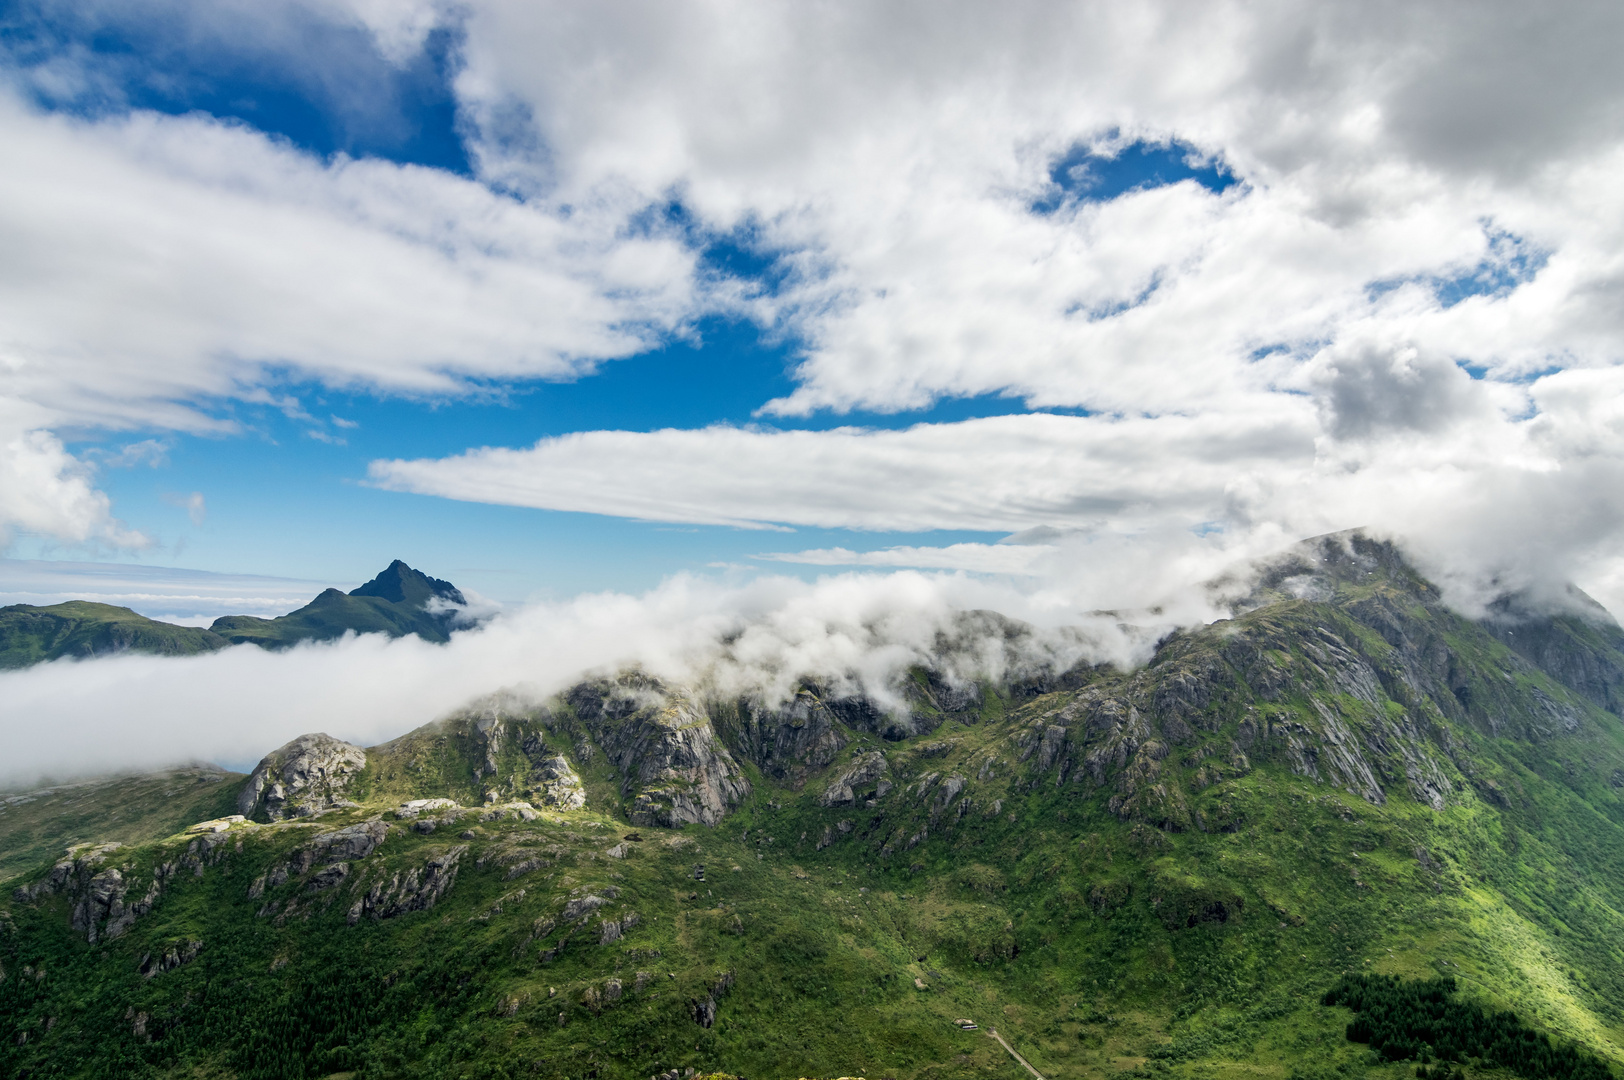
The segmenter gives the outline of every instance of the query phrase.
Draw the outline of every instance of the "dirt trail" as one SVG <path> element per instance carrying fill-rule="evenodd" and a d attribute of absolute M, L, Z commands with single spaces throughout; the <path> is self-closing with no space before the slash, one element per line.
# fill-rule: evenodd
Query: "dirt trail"
<path fill-rule="evenodd" d="M 1047 1080 L 1029 1062 L 1016 1051 L 1010 1043 L 1006 1040 L 994 1029 L 988 1029 L 988 1034 L 1002 1045 L 1010 1055 L 1038 1080 Z"/>

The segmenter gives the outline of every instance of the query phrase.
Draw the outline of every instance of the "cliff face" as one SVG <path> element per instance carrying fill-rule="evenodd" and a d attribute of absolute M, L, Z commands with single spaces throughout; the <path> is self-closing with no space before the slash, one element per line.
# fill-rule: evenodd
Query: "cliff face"
<path fill-rule="evenodd" d="M 631 801 L 626 814 L 634 824 L 672 827 L 692 823 L 715 825 L 750 792 L 750 786 L 728 748 L 720 741 L 706 709 L 693 692 L 633 673 L 616 679 L 582 684 L 566 695 L 570 707 L 622 777 L 621 795 Z"/>

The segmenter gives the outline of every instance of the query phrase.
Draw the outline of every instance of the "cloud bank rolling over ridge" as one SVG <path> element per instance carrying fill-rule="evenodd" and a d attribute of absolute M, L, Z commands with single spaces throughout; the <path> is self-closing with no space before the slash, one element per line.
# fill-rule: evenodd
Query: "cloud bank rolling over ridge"
<path fill-rule="evenodd" d="M 1570 578 L 1624 614 L 1624 78 L 1612 54 L 1624 13 L 1611 4 L 1338 3 L 897 5 L 440 3 L 327 0 L 212 8 L 154 2 L 80 12 L 99 26 L 144 19 L 182 41 L 254 40 L 257 58 L 315 86 L 336 79 L 332 53 L 301 50 L 299 26 L 366 53 L 356 70 L 407 71 L 443 35 L 465 168 L 316 152 L 236 120 L 133 109 L 97 56 L 71 50 L 11 61 L 0 89 L 0 133 L 14 158 L 0 185 L 0 536 L 140 549 L 72 433 L 242 438 L 247 404 L 303 410 L 290 386 L 428 401 L 475 400 L 543 380 L 577 380 L 673 341 L 702 342 L 706 320 L 745 321 L 792 352 L 791 389 L 759 400 L 753 422 L 590 429 L 500 445 L 379 457 L 358 480 L 391 492 L 687 525 L 850 530 L 854 539 L 762 554 L 801 565 L 935 568 L 1004 576 L 985 598 L 1049 624 L 1101 607 L 1161 604 L 1197 619 L 1208 609 L 1168 600 L 1226 565 L 1315 533 L 1362 525 L 1397 537 L 1467 612 L 1508 587 L 1556 595 Z M 287 658 L 197 660 L 199 672 L 374 656 L 382 671 L 418 646 L 355 643 Z M 1039 546 L 955 541 L 853 551 L 887 532 L 1016 534 L 1051 529 Z M 1009 403 L 1008 415 L 940 422 L 927 410 L 960 399 Z M 916 575 L 850 577 L 902 603 Z M 463 666 L 502 685 L 525 677 L 517 660 Z M 660 589 L 617 610 L 658 623 Z M 967 579 L 948 575 L 926 591 L 969 603 Z M 713 586 L 732 619 L 754 609 L 729 584 Z M 1149 159 L 1174 163 L 1165 176 L 1132 170 Z M 355 117 L 378 104 L 352 88 Z M 473 639 L 502 654 L 497 630 Z"/>

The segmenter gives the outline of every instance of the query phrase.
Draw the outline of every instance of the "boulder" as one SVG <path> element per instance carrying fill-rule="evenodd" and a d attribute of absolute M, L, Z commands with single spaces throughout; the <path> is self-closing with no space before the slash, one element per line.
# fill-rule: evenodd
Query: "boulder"
<path fill-rule="evenodd" d="M 366 764 L 367 758 L 363 749 L 320 732 L 301 736 L 263 758 L 238 796 L 238 812 L 248 819 L 260 815 L 271 821 L 312 816 L 335 808 L 357 805 L 342 797 L 342 793 Z"/>

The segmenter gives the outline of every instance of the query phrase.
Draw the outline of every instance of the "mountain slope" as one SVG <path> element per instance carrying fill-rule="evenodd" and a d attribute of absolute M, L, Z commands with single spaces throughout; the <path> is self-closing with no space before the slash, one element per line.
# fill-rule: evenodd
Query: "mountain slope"
<path fill-rule="evenodd" d="M 89 846 L 19 879 L 0 926 L 0 1072 L 283 1075 L 637 1077 L 673 1068 L 724 1068 L 748 1075 L 1026 1076 L 996 1042 L 952 1024 L 964 1016 L 1000 1032 L 1046 1076 L 1411 1077 L 1414 1062 L 1387 1062 L 1343 1037 L 1351 1013 L 1318 1002 L 1345 972 L 1455 977 L 1465 1000 L 1508 1010 L 1546 1036 L 1624 1063 L 1624 724 L 1605 707 L 1619 629 L 1591 610 L 1474 624 L 1449 611 L 1391 548 L 1356 536 L 1325 538 L 1277 561 L 1237 617 L 1171 638 L 1141 670 L 1081 669 L 1030 678 L 1019 687 L 949 685 L 927 665 L 915 673 L 906 717 L 808 686 L 786 706 L 715 699 L 632 672 L 586 683 L 545 704 L 498 697 L 369 751 L 317 737 L 270 754 L 256 783 L 281 801 L 250 800 L 253 820 L 107 852 Z M 1511 1074 L 1476 1060 L 1458 1064 L 1474 1080 Z"/>
<path fill-rule="evenodd" d="M 448 582 L 430 578 L 397 559 L 377 577 L 347 594 L 335 589 L 327 589 L 303 608 L 271 620 L 246 615 L 217 618 L 210 629 L 231 643 L 252 643 L 271 648 L 283 648 L 304 640 L 329 640 L 347 633 L 382 633 L 398 637 L 414 633 L 432 642 L 446 642 L 456 621 L 452 608 L 466 605 L 463 594 Z"/>
<path fill-rule="evenodd" d="M 131 651 L 167 655 L 190 655 L 225 647 L 228 641 L 209 630 L 163 623 L 142 616 L 127 608 L 85 601 L 72 601 L 48 606 L 16 605 L 0 607 L 0 669 L 19 668 L 63 657 L 87 658 Z"/>
<path fill-rule="evenodd" d="M 207 629 L 174 625 L 149 619 L 126 608 L 85 601 L 72 601 L 46 607 L 16 605 L 0 608 L 0 669 L 20 668 L 62 657 L 90 658 L 128 651 L 161 655 L 191 655 L 249 642 L 269 648 L 284 648 L 305 640 L 330 640 L 348 633 L 382 633 L 397 637 L 414 633 L 432 642 L 446 642 L 466 601 L 455 585 L 427 576 L 396 559 L 375 578 L 347 594 L 330 588 L 294 613 L 272 619 L 249 616 L 222 616 Z"/>
<path fill-rule="evenodd" d="M 67 845 L 94 842 L 117 842 L 128 845 L 148 843 L 170 835 L 195 822 L 230 813 L 243 775 L 201 765 L 155 773 L 92 780 L 0 795 L 0 880 L 56 859 Z"/>

